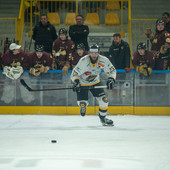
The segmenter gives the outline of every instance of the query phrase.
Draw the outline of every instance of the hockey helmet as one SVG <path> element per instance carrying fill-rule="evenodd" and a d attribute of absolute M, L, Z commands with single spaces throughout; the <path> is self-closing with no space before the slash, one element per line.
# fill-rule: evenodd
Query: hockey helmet
<path fill-rule="evenodd" d="M 96 43 L 95 45 L 91 45 L 89 49 L 89 52 L 95 52 L 99 53 L 100 51 L 99 47 Z"/>
<path fill-rule="evenodd" d="M 159 19 L 156 21 L 156 25 L 160 24 L 164 24 L 165 26 L 165 22 L 161 19 Z"/>
<path fill-rule="evenodd" d="M 85 47 L 83 43 L 80 43 L 79 45 L 78 43 L 76 49 L 79 50 L 77 49 L 81 49 L 85 50 Z"/>
<path fill-rule="evenodd" d="M 65 28 L 61 28 L 59 31 L 59 35 L 63 34 L 66 35 L 67 35 L 67 30 Z"/>
<path fill-rule="evenodd" d="M 142 42 L 140 42 L 137 46 L 137 50 L 141 50 L 144 49 L 145 51 L 146 47 L 146 44 Z"/>
<path fill-rule="evenodd" d="M 44 46 L 42 45 L 36 45 L 35 51 L 38 52 L 43 52 L 44 50 Z"/>

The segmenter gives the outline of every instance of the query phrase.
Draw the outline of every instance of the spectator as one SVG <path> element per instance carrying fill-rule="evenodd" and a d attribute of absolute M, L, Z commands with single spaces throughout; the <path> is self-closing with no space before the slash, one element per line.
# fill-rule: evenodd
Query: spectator
<path fill-rule="evenodd" d="M 167 64 L 167 60 L 159 57 L 160 54 L 163 49 L 168 49 L 170 46 L 170 35 L 165 29 L 165 24 L 163 20 L 162 19 L 158 19 L 156 22 L 156 32 L 154 36 L 153 37 L 151 29 L 150 31 L 148 31 L 146 30 L 145 34 L 150 38 L 151 44 L 151 50 L 154 55 L 155 59 L 155 68 L 153 69 L 160 70 L 165 69 Z M 166 48 L 164 48 L 162 47 L 166 46 Z M 160 49 L 163 48 L 162 50 Z"/>
<path fill-rule="evenodd" d="M 85 46 L 85 50 L 88 51 L 89 49 L 87 38 L 89 33 L 89 29 L 87 25 L 83 25 L 83 21 L 84 19 L 82 15 L 77 15 L 76 18 L 76 25 L 74 25 L 70 26 L 69 31 L 69 36 L 70 36 L 72 41 L 75 43 L 75 46 L 76 48 L 77 44 L 83 43 Z"/>
<path fill-rule="evenodd" d="M 8 78 L 12 80 L 16 80 L 22 76 L 23 72 L 23 70 L 25 70 L 29 69 L 28 56 L 24 51 L 20 49 L 21 47 L 22 46 L 15 44 L 17 43 L 12 43 L 9 47 L 9 48 L 3 56 L 2 58 L 3 66 L 3 74 Z M 16 89 L 15 86 L 11 85 L 9 85 L 9 80 L 4 82 L 8 84 L 4 84 L 3 94 L 2 95 L 1 100 L 8 104 L 12 102 L 14 98 Z M 29 103 L 34 100 L 33 96 L 22 86 L 19 86 L 21 93 L 22 98 L 25 103 Z M 11 80 L 10 83 L 11 84 L 12 84 Z"/>
<path fill-rule="evenodd" d="M 170 34 L 170 14 L 168 12 L 164 12 L 162 15 L 162 19 L 165 23 L 165 30 L 169 32 Z"/>
<path fill-rule="evenodd" d="M 44 51 L 50 53 L 52 53 L 52 49 L 53 41 L 58 38 L 57 37 L 56 31 L 54 26 L 48 22 L 48 18 L 47 15 L 43 14 L 42 16 L 41 14 L 41 19 L 38 25 L 37 24 L 33 30 L 33 35 L 32 37 L 34 41 L 35 39 L 35 47 L 36 49 L 36 45 L 43 45 L 44 47 Z"/>
<path fill-rule="evenodd" d="M 129 44 L 127 42 L 123 41 L 120 34 L 118 33 L 117 33 L 113 35 L 113 41 L 111 47 L 110 45 L 109 53 L 109 57 L 108 57 L 109 59 L 116 69 L 125 69 L 126 72 L 130 72 L 130 51 Z"/>
<path fill-rule="evenodd" d="M 149 52 L 151 51 L 146 50 L 146 46 L 145 43 L 142 42 L 137 45 L 137 50 L 133 55 L 132 59 L 132 63 L 134 67 L 136 70 L 137 71 L 145 76 L 150 76 L 151 72 L 152 74 L 152 70 L 154 67 L 154 58 L 153 53 Z"/>
<path fill-rule="evenodd" d="M 52 69 L 62 69 L 63 72 L 66 73 L 69 71 L 67 70 L 71 68 L 71 63 L 70 63 L 72 59 L 72 55 L 74 50 L 74 42 L 68 39 L 67 32 L 67 30 L 65 28 L 61 28 L 59 31 L 59 39 L 57 39 L 54 41 L 53 48 L 53 62 Z"/>
<path fill-rule="evenodd" d="M 29 56 L 30 72 L 32 74 L 36 76 L 38 76 L 42 73 L 47 73 L 48 70 L 51 69 L 52 63 L 53 60 L 51 55 L 48 53 L 44 51 L 44 49 L 43 45 L 37 45 L 35 51 L 35 52 L 30 53 Z"/>
<path fill-rule="evenodd" d="M 72 60 L 71 63 L 73 69 L 77 64 L 80 59 L 81 58 L 89 53 L 86 51 L 85 52 L 85 48 L 84 44 L 80 43 L 82 44 L 77 44 L 76 50 L 73 54 Z"/>

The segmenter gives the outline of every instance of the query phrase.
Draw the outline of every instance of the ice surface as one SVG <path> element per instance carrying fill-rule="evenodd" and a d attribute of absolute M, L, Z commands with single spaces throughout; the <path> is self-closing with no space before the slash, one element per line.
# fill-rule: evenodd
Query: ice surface
<path fill-rule="evenodd" d="M 108 116 L 114 121 L 115 127 L 103 127 L 101 124 L 97 115 L 91 116 L 88 115 L 84 117 L 78 116 L 63 116 L 41 115 L 0 115 L 0 170 L 82 170 L 80 169 L 87 170 L 170 170 L 170 117 L 166 116 Z M 51 143 L 51 140 L 57 140 L 57 143 Z"/>

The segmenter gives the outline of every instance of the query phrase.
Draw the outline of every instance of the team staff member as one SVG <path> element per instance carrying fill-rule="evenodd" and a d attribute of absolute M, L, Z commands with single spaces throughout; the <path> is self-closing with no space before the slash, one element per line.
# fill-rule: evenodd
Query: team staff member
<path fill-rule="evenodd" d="M 44 51 L 44 49 L 43 45 L 37 45 L 36 48 L 35 52 L 30 53 L 29 56 L 29 57 L 30 73 L 36 76 L 38 76 L 42 73 L 47 73 L 48 70 L 51 69 L 53 59 L 52 58 L 51 54 L 48 53 Z"/>
<path fill-rule="evenodd" d="M 69 35 L 71 38 L 71 40 L 75 43 L 75 47 L 77 47 L 77 44 L 83 43 L 85 46 L 85 50 L 88 51 L 89 49 L 88 42 L 87 40 L 89 32 L 89 28 L 88 26 L 83 24 L 83 21 L 84 19 L 82 15 L 77 15 L 76 18 L 76 24 L 71 26 L 70 25 L 69 31 Z"/>
<path fill-rule="evenodd" d="M 68 39 L 67 32 L 68 31 L 64 28 L 61 28 L 59 31 L 59 39 L 56 39 L 53 44 L 53 62 L 52 69 L 63 69 L 61 70 L 65 73 L 69 72 L 68 71 L 71 67 L 71 63 L 70 63 L 72 59 L 72 55 L 74 50 L 74 42 Z"/>
<path fill-rule="evenodd" d="M 146 44 L 142 42 L 137 45 L 137 50 L 133 55 L 132 59 L 132 63 L 134 67 L 136 70 L 137 71 L 145 76 L 150 76 L 152 72 L 152 70 L 154 67 L 155 62 L 154 59 L 153 53 L 149 52 L 151 51 L 146 50 Z"/>
<path fill-rule="evenodd" d="M 115 82 L 116 76 L 116 71 L 114 67 L 111 63 L 106 57 L 99 54 L 99 47 L 96 45 L 92 45 L 89 51 L 89 55 L 87 55 L 80 59 L 78 63 L 74 69 L 73 70 L 71 75 L 71 79 L 73 83 L 73 91 L 76 91 L 77 95 L 77 102 L 81 109 L 80 112 L 82 116 L 85 116 L 86 110 L 86 106 L 88 106 L 88 89 L 83 89 L 83 86 L 87 86 L 92 87 L 93 85 L 97 86 L 101 86 L 100 79 L 100 74 L 102 69 L 103 71 L 107 73 L 108 77 L 108 79 L 107 83 L 108 89 L 112 89 Z M 113 121 L 106 118 L 107 111 L 108 107 L 108 101 L 105 94 L 104 89 L 100 88 L 102 89 L 89 89 L 92 94 L 97 100 L 99 104 L 99 117 L 103 125 L 107 126 L 112 125 L 113 125 Z"/>
<path fill-rule="evenodd" d="M 57 40 L 57 36 L 55 28 L 52 24 L 49 23 L 47 15 L 43 14 L 42 16 L 41 14 L 41 19 L 38 25 L 37 24 L 33 30 L 33 34 L 32 37 L 34 41 L 35 39 L 35 49 L 37 45 L 43 45 L 44 47 L 44 51 L 50 53 L 52 53 L 52 48 L 53 42 L 56 38 Z"/>
<path fill-rule="evenodd" d="M 126 72 L 130 72 L 130 51 L 129 44 L 127 42 L 123 41 L 120 34 L 118 33 L 117 33 L 113 35 L 113 41 L 111 47 L 110 45 L 109 54 L 109 59 L 116 69 L 125 69 Z"/>

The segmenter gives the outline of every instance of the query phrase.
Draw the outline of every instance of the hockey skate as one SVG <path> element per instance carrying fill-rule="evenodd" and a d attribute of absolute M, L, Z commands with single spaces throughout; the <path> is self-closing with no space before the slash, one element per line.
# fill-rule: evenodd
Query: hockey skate
<path fill-rule="evenodd" d="M 114 126 L 113 121 L 109 119 L 105 118 L 107 117 L 105 116 L 100 115 L 100 113 L 98 113 L 100 120 L 103 126 Z"/>
<path fill-rule="evenodd" d="M 81 116 L 85 116 L 86 112 L 86 103 L 84 102 L 80 102 L 80 112 Z"/>

